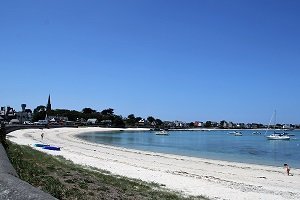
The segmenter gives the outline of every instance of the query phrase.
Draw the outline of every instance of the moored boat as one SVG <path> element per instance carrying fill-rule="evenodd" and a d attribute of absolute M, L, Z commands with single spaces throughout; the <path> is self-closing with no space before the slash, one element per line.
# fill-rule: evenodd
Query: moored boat
<path fill-rule="evenodd" d="M 169 133 L 167 131 L 163 130 L 157 132 L 154 134 L 159 135 L 169 135 Z"/>
<path fill-rule="evenodd" d="M 242 136 L 242 133 L 238 131 L 234 131 L 227 133 L 235 136 Z"/>
<path fill-rule="evenodd" d="M 234 136 L 242 136 L 242 133 L 237 131 L 234 133 Z"/>
<path fill-rule="evenodd" d="M 268 136 L 266 136 L 268 140 L 290 140 L 290 137 L 287 135 L 278 133 L 274 133 Z"/>
<path fill-rule="evenodd" d="M 288 136 L 288 134 L 284 132 L 281 133 L 277 132 L 274 131 L 274 133 L 265 137 L 269 140 L 290 140 L 290 136 Z M 266 131 L 266 134 L 268 130 L 273 117 L 274 117 L 275 121 L 274 119 L 274 128 L 276 131 L 276 111 L 275 109 L 274 113 L 271 118 L 270 122 L 268 126 L 268 128 Z"/>

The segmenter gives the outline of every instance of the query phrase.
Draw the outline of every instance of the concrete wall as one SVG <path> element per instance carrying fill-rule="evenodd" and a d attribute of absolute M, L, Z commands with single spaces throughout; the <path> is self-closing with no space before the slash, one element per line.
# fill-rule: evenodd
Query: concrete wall
<path fill-rule="evenodd" d="M 17 200 L 53 200 L 57 199 L 46 193 L 34 187 L 28 183 L 19 179 L 17 174 L 15 170 L 10 162 L 8 158 L 5 150 L 1 143 L 0 144 L 0 200 L 4 199 Z"/>

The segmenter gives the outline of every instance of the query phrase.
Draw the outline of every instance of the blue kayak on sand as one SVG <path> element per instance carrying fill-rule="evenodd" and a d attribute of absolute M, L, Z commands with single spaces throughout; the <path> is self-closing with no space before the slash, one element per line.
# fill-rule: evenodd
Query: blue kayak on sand
<path fill-rule="evenodd" d="M 48 145 L 50 146 L 44 146 L 43 149 L 51 150 L 60 151 L 60 147 L 52 146 Z"/>
<path fill-rule="evenodd" d="M 34 144 L 35 147 L 42 147 L 49 146 L 51 145 L 45 144 Z"/>

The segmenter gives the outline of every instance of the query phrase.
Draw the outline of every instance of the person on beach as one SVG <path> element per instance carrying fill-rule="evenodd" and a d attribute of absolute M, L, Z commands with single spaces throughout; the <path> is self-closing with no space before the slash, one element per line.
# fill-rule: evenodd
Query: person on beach
<path fill-rule="evenodd" d="M 41 136 L 42 141 L 43 140 L 44 134 L 42 131 Z"/>
<path fill-rule="evenodd" d="M 288 164 L 284 164 L 284 166 L 286 170 L 288 177 L 290 174 L 290 166 L 289 168 Z"/>

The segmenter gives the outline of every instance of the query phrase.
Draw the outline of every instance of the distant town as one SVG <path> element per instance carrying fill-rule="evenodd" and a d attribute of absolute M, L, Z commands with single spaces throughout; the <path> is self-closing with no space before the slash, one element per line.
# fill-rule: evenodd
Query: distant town
<path fill-rule="evenodd" d="M 128 115 L 127 117 L 123 117 L 114 113 L 114 109 L 110 108 L 100 111 L 93 110 L 92 108 L 84 108 L 80 111 L 63 109 L 52 109 L 50 94 L 46 106 L 42 105 L 37 106 L 33 111 L 30 109 L 26 108 L 26 104 L 21 104 L 21 111 L 17 111 L 13 108 L 9 106 L 2 106 L 0 112 L 0 122 L 6 124 L 40 125 L 51 126 L 89 126 L 112 127 L 124 128 L 129 127 L 168 129 L 190 129 L 201 128 L 224 129 L 262 129 L 266 128 L 287 129 L 300 129 L 300 124 L 271 124 L 269 125 L 257 123 L 236 123 L 223 120 L 219 122 L 211 121 L 196 121 L 192 122 L 174 121 L 163 121 L 150 116 L 146 118 L 137 117 L 133 114 Z"/>

